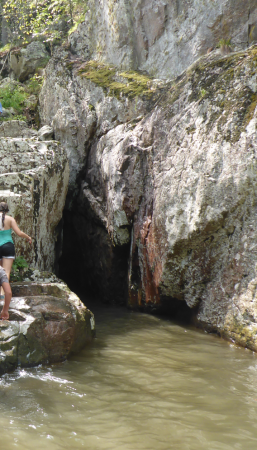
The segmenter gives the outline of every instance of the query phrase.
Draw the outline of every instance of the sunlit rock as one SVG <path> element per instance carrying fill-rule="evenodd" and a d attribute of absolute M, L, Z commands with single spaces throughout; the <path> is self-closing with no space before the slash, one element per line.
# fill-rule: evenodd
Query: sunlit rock
<path fill-rule="evenodd" d="M 15 135 L 21 133 L 21 135 L 30 135 L 30 138 L 20 138 L 1 137 L 0 144 L 0 156 L 1 160 L 0 173 L 0 199 L 8 203 L 11 215 L 16 219 L 20 229 L 32 237 L 32 247 L 24 240 L 13 233 L 17 255 L 23 255 L 28 262 L 39 269 L 53 271 L 55 259 L 55 249 L 61 230 L 57 227 L 61 220 L 67 192 L 69 176 L 69 167 L 66 154 L 58 142 L 52 141 L 37 141 L 35 133 L 27 128 L 23 122 L 17 121 L 0 125 L 0 135 Z"/>
<path fill-rule="evenodd" d="M 45 67 L 49 59 L 49 55 L 45 48 L 44 43 L 37 41 L 32 42 L 26 46 L 28 47 L 15 49 L 10 51 L 9 60 L 9 66 L 11 70 L 14 74 L 17 79 L 22 82 L 26 80 L 28 76 L 34 74 L 37 69 Z"/>
<path fill-rule="evenodd" d="M 85 19 L 69 37 L 72 51 L 86 59 L 95 59 L 127 70 L 131 69 L 145 70 L 155 77 L 170 78 L 177 76 L 198 58 L 219 46 L 223 51 L 227 46 L 225 41 L 231 42 L 231 47 L 235 50 L 244 49 L 257 40 L 257 8 L 256 1 L 248 0 L 229 0 L 222 2 L 215 0 L 193 0 L 189 2 L 184 0 L 178 0 L 171 2 L 160 0 L 128 0 L 121 0 L 117 3 L 113 0 L 88 0 Z"/>
<path fill-rule="evenodd" d="M 87 63 L 81 59 L 75 60 L 73 55 L 63 48 L 58 48 L 45 70 L 45 80 L 39 97 L 40 103 L 39 111 L 42 124 L 53 127 L 56 140 L 60 141 L 68 156 L 70 169 L 70 178 L 69 183 L 71 191 L 76 188 L 76 179 L 79 172 L 84 169 L 90 147 L 96 135 L 98 139 L 113 129 L 119 130 L 118 125 L 128 123 L 132 126 L 149 110 L 156 100 L 155 95 L 158 84 L 162 85 L 161 81 L 153 80 L 145 74 L 117 72 L 113 68 L 93 62 Z M 99 84 L 94 82 L 95 77 L 99 79 Z M 108 91 L 113 88 L 114 92 L 108 95 Z M 99 70 L 103 76 L 99 78 Z"/>
<path fill-rule="evenodd" d="M 41 141 L 45 141 L 52 140 L 53 138 L 53 128 L 47 125 L 44 126 L 38 130 L 38 139 Z"/>
<path fill-rule="evenodd" d="M 83 304 L 77 296 L 63 283 L 22 282 L 24 283 L 12 283 L 13 296 L 9 311 L 10 321 L 0 321 L 0 374 L 14 369 L 18 366 L 25 367 L 64 361 L 72 354 L 80 351 L 87 343 L 91 342 L 94 336 L 94 315 Z"/>
<path fill-rule="evenodd" d="M 127 87 L 109 83 L 113 68 L 92 66 L 88 63 L 72 62 L 54 59 L 55 68 L 66 64 L 66 71 L 53 72 L 50 63 L 40 111 L 46 123 L 50 123 L 54 92 L 50 80 L 58 91 L 55 115 L 74 128 L 60 130 L 58 121 L 53 121 L 62 143 L 70 142 L 74 152 L 81 152 L 81 161 L 77 172 L 80 191 L 71 214 L 67 214 L 67 225 L 69 240 L 63 254 L 66 260 L 79 241 L 78 264 L 74 263 L 74 273 L 80 274 L 81 283 L 85 283 L 85 273 L 90 273 L 90 287 L 106 301 L 128 297 L 128 305 L 145 310 L 179 309 L 179 303 L 190 308 L 198 325 L 217 332 L 257 351 L 256 339 L 255 285 L 257 257 L 255 253 L 256 231 L 256 151 L 256 76 L 257 52 L 254 46 L 248 50 L 223 56 L 217 50 L 201 58 L 184 72 L 176 82 L 157 87 L 152 98 L 140 93 L 139 100 L 129 97 Z M 125 105 L 132 106 L 129 114 L 125 120 Z M 83 152 L 77 136 L 83 136 Z"/>

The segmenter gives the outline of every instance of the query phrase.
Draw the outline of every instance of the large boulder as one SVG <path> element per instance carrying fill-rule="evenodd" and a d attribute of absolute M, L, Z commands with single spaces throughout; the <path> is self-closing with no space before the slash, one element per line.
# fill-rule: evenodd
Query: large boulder
<path fill-rule="evenodd" d="M 52 141 L 39 141 L 21 122 L 15 121 L 14 124 L 2 124 L 0 131 L 6 137 L 6 130 L 10 129 L 10 134 L 16 135 L 16 130 L 20 130 L 23 135 L 31 135 L 31 138 L 18 138 L 1 137 L 0 144 L 0 156 L 1 160 L 0 175 L 0 200 L 8 202 L 10 213 L 17 221 L 19 228 L 32 237 L 33 241 L 32 246 L 28 245 L 26 241 L 14 234 L 14 238 L 17 255 L 23 255 L 27 261 L 39 269 L 53 271 L 57 250 L 60 246 L 61 228 L 57 226 L 61 220 L 67 192 L 69 176 L 69 167 L 66 154 L 58 142 Z"/>
<path fill-rule="evenodd" d="M 233 50 L 244 49 L 257 40 L 257 0 L 227 0 L 223 1 L 215 0 L 178 0 L 170 2 L 161 0 L 121 0 L 117 1 L 103 0 L 88 0 L 85 20 L 69 38 L 72 50 L 84 58 L 93 59 L 127 69 L 134 69 L 144 70 L 156 77 L 172 78 L 178 75 L 198 58 L 222 43 L 231 41 Z"/>
<path fill-rule="evenodd" d="M 23 283 L 12 283 L 13 297 L 9 308 L 10 321 L 0 321 L 0 374 L 15 369 L 18 365 L 22 367 L 33 366 L 44 363 L 48 364 L 65 360 L 72 354 L 80 351 L 87 343 L 91 342 L 94 335 L 94 315 L 82 303 L 79 298 L 62 283 L 23 282 Z"/>
<path fill-rule="evenodd" d="M 16 48 L 10 51 L 9 60 L 9 66 L 11 70 L 14 74 L 17 79 L 22 82 L 26 80 L 28 77 L 36 72 L 38 68 L 44 68 L 46 65 L 50 57 L 43 43 L 39 41 L 34 41 L 23 48 Z"/>

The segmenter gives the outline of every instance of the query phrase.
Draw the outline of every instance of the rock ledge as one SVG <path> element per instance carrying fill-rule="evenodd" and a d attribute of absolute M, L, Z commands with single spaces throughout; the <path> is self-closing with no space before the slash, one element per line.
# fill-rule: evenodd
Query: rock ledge
<path fill-rule="evenodd" d="M 18 366 L 25 367 L 32 366 L 43 363 L 51 363 L 63 361 L 73 353 L 80 351 L 94 336 L 94 315 L 83 304 L 77 296 L 63 283 L 16 282 L 12 284 L 13 296 L 10 306 L 10 321 L 0 321 L 0 374 L 13 370 Z"/>

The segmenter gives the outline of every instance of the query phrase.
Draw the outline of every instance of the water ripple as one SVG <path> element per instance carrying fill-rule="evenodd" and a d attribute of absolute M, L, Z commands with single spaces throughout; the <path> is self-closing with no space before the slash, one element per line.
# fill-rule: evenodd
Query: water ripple
<path fill-rule="evenodd" d="M 121 309 L 103 309 L 97 315 L 97 338 L 92 345 L 69 361 L 51 366 L 17 370 L 0 378 L 1 449 L 34 450 L 86 449 L 91 450 L 220 450 L 257 450 L 257 366 L 256 355 L 205 333 L 178 325 L 157 317 L 128 312 Z"/>

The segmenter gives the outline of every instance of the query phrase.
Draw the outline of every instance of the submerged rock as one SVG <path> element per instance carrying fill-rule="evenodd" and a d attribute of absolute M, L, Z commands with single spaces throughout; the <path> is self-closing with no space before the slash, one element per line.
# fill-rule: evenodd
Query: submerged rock
<path fill-rule="evenodd" d="M 41 364 L 46 364 L 63 361 L 72 354 L 80 351 L 87 343 L 91 342 L 94 336 L 94 315 L 83 304 L 77 296 L 66 287 L 65 283 L 58 283 L 18 282 L 12 284 L 13 295 L 9 311 L 10 321 L 0 321 L 0 374 L 14 369 L 18 366 L 25 367 Z"/>

